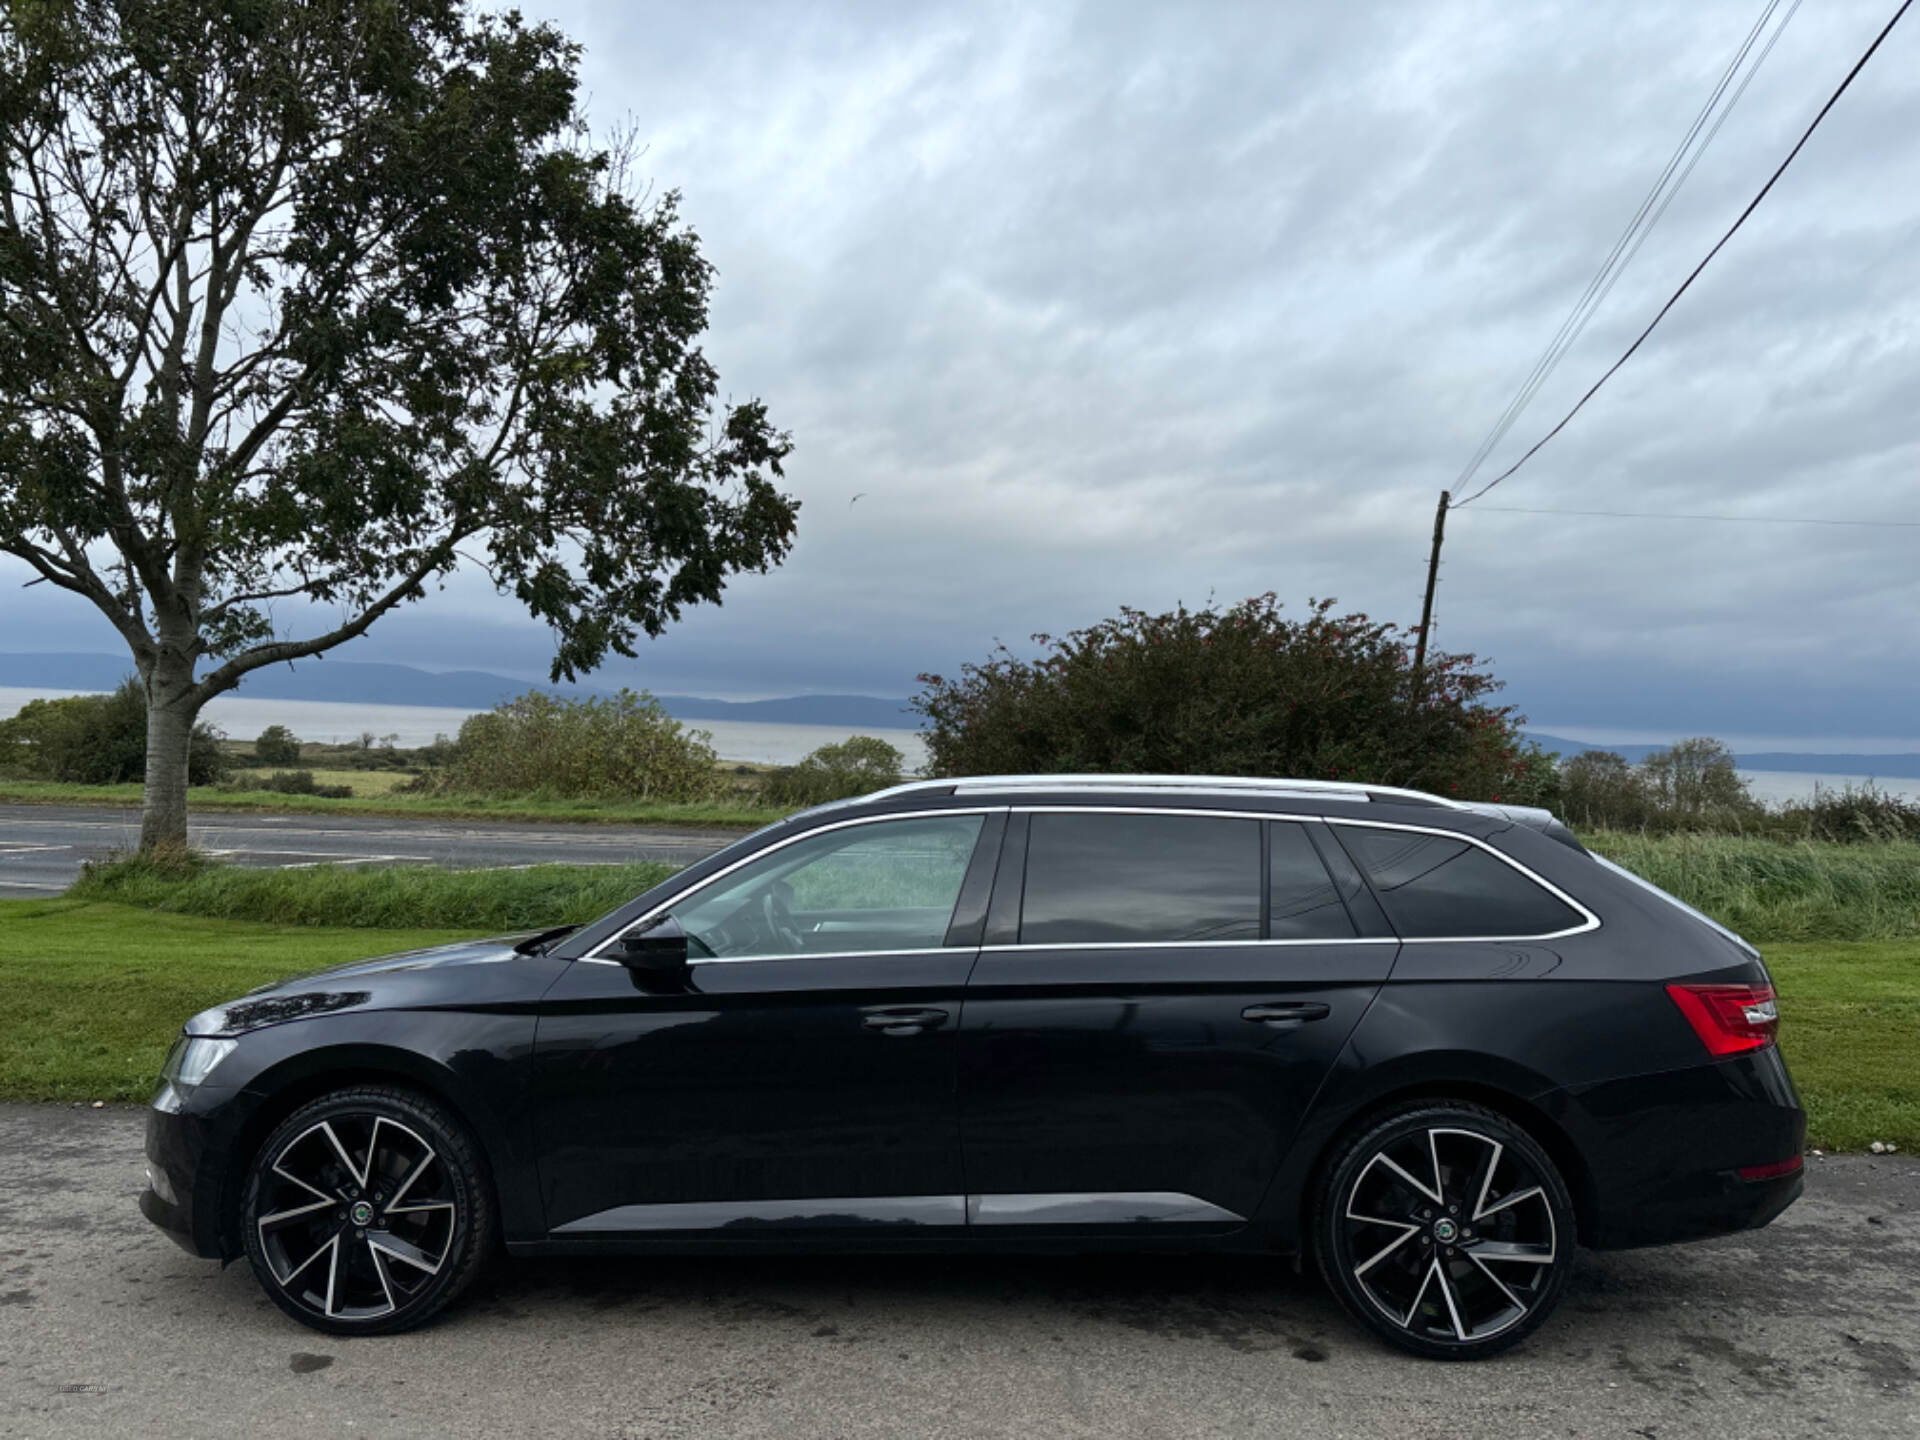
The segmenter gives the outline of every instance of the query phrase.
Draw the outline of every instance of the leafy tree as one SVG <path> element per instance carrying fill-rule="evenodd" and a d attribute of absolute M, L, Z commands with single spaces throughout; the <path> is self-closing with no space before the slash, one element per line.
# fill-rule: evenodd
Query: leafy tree
<path fill-rule="evenodd" d="M 689 604 L 718 602 L 729 576 L 778 563 L 791 545 L 797 505 L 776 487 L 790 444 L 759 402 L 718 403 L 718 376 L 700 350 L 712 274 L 671 193 L 650 201 L 636 190 L 631 142 L 596 143 L 577 109 L 578 48 L 552 27 L 450 0 L 22 0 L 0 15 L 0 548 L 99 608 L 129 648 L 148 700 L 142 848 L 184 841 L 188 737 L 203 705 L 259 667 L 318 654 L 355 637 L 470 559 L 554 632 L 553 675 L 570 677 L 662 630 Z"/>
<path fill-rule="evenodd" d="M 765 781 L 764 794 L 770 804 L 798 806 L 814 805 L 865 794 L 900 782 L 905 760 L 898 748 L 877 737 L 856 735 L 845 741 L 819 747 L 796 764 L 774 771 Z"/>
<path fill-rule="evenodd" d="M 60 782 L 103 785 L 142 781 L 147 761 L 148 720 L 144 687 L 131 675 L 115 692 L 31 701 L 11 719 L 0 723 L 0 755 L 37 777 Z M 188 779 L 197 786 L 221 780 L 230 768 L 219 731 L 197 722 L 190 732 L 187 760 Z"/>
<path fill-rule="evenodd" d="M 1596 750 L 1583 752 L 1564 761 L 1560 767 L 1561 814 L 1568 823 L 1582 829 L 1638 829 L 1649 824 L 1651 806 L 1642 774 L 1616 752 Z"/>
<path fill-rule="evenodd" d="M 292 766 L 298 763 L 302 748 L 301 743 L 290 729 L 284 725 L 274 724 L 264 729 L 254 743 L 254 754 L 263 765 L 282 766 Z"/>
<path fill-rule="evenodd" d="M 1681 740 L 1668 749 L 1652 753 L 1643 760 L 1641 768 L 1649 797 L 1654 806 L 1684 816 L 1696 816 L 1713 812 L 1754 812 L 1760 808 L 1751 796 L 1745 781 L 1737 774 L 1733 755 L 1722 742 L 1705 736 Z"/>
<path fill-rule="evenodd" d="M 1461 798 L 1536 803 L 1552 782 L 1552 766 L 1519 732 L 1520 716 L 1487 700 L 1500 686 L 1471 654 L 1429 654 L 1420 697 L 1415 703 L 1409 632 L 1315 601 L 1302 619 L 1287 619 L 1274 595 L 1263 595 L 1225 609 L 1177 610 L 1156 616 L 1135 609 L 1064 637 L 1036 636 L 1042 657 L 1023 661 L 1003 648 L 985 664 L 966 664 L 957 680 L 927 674 L 912 707 L 929 720 L 930 773 L 1166 772 L 1347 780 L 1419 788 Z"/>

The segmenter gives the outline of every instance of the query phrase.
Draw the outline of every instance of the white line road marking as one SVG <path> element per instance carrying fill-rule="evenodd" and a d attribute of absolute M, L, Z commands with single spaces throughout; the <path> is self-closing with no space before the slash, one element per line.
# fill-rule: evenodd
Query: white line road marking
<path fill-rule="evenodd" d="M 562 862 L 532 862 L 483 866 L 463 866 L 458 868 L 465 873 L 490 873 L 502 871 L 519 871 L 541 868 L 554 863 L 562 863 L 571 868 L 592 868 L 597 867 L 616 868 L 628 863 L 614 860 L 581 860 Z"/>
<path fill-rule="evenodd" d="M 430 857 L 394 855 L 347 855 L 301 862 L 296 862 L 261 868 L 284 870 L 350 865 L 376 864 L 398 861 L 433 864 Z M 296 854 L 313 852 L 288 851 L 278 852 L 253 851 L 231 852 L 245 854 Z"/>
<path fill-rule="evenodd" d="M 24 843 L 0 841 L 0 860 L 11 856 L 32 853 L 68 850 L 75 848 L 71 845 L 29 845 Z"/>
<path fill-rule="evenodd" d="M 220 849 L 209 849 L 202 852 L 211 856 L 248 855 L 284 855 L 331 856 L 331 852 L 308 849 L 264 849 L 252 847 L 237 847 Z M 404 855 L 387 855 L 361 856 L 349 853 L 337 857 L 341 859 L 360 859 L 405 860 L 430 863 L 431 857 Z"/>

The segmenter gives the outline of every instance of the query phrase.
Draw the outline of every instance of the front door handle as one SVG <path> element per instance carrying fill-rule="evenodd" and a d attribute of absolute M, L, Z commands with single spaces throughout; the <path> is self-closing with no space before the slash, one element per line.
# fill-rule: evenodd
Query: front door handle
<path fill-rule="evenodd" d="M 935 1008 L 922 1009 L 899 1007 L 894 1007 L 865 1012 L 862 1024 L 870 1030 L 877 1030 L 888 1036 L 903 1036 L 919 1034 L 928 1029 L 940 1027 L 948 1018 L 948 1011 Z"/>
<path fill-rule="evenodd" d="M 1326 1018 L 1331 1013 L 1328 1004 L 1317 1002 L 1269 1002 L 1246 1007 L 1242 1012 L 1242 1019 L 1266 1025 L 1273 1029 L 1292 1029 L 1308 1022 Z"/>

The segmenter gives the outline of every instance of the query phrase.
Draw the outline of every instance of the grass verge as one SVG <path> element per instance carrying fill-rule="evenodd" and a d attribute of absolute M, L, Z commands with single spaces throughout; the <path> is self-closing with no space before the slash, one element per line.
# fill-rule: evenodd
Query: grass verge
<path fill-rule="evenodd" d="M 1920 937 L 1920 844 L 1909 842 L 1845 844 L 1686 834 L 1662 836 L 1602 831 L 1581 837 L 1590 847 L 1706 913 L 1757 944 L 1787 941 L 1885 940 Z"/>
<path fill-rule="evenodd" d="M 142 1099 L 149 1093 L 170 1039 L 187 1016 L 261 983 L 335 963 L 472 936 L 494 927 L 390 930 L 268 925 L 181 915 L 66 897 L 58 900 L 0 902 L 0 1100 Z M 1784 1049 L 1810 1113 L 1810 1142 L 1825 1149 L 1860 1149 L 1876 1139 L 1920 1148 L 1920 942 L 1785 944 L 1769 947 L 1768 957 L 1781 991 Z"/>
<path fill-rule="evenodd" d="M 1878 1139 L 1899 1144 L 1903 1151 L 1920 1150 L 1920 942 L 1906 941 L 1867 943 L 1792 943 L 1769 946 L 1765 955 L 1780 995 L 1782 1048 L 1809 1113 L 1810 1144 L 1829 1150 L 1858 1150 Z"/>
<path fill-rule="evenodd" d="M 679 867 L 656 863 L 601 866 L 541 865 L 520 869 L 450 871 L 426 866 L 383 868 L 332 866 L 281 870 L 209 865 L 184 878 L 134 860 L 91 868 L 68 890 L 68 898 L 136 906 L 165 913 L 286 926 L 389 929 L 428 928 L 506 931 L 585 922 L 603 914 L 666 879 Z"/>
<path fill-rule="evenodd" d="M 234 923 L 66 899 L 0 902 L 0 1098 L 15 1100 L 133 1100 L 150 1096 L 167 1049 L 182 1023 L 200 1010 L 275 979 L 359 958 L 466 938 L 473 930 L 318 929 Z"/>
<path fill-rule="evenodd" d="M 212 787 L 195 787 L 189 794 L 189 811 L 205 813 L 258 812 L 348 814 L 425 818 L 495 819 L 505 821 L 557 821 L 587 824 L 651 824 L 724 827 L 757 827 L 782 818 L 790 810 L 729 800 L 696 803 L 616 802 L 541 797 L 497 798 L 447 795 L 365 794 L 343 799 L 327 799 L 268 791 L 227 791 Z M 38 781 L 0 780 L 0 804 L 82 805 L 137 809 L 143 791 L 138 783 L 100 786 Z M 316 780 L 342 784 L 332 772 L 316 773 Z"/>

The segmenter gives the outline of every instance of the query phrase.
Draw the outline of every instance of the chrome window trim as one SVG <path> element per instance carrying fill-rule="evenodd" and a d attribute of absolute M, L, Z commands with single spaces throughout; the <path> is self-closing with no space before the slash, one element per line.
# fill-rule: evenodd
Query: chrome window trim
<path fill-rule="evenodd" d="M 893 821 L 963 815 L 988 815 L 1006 812 L 1010 807 L 1002 806 L 945 807 L 921 811 L 895 812 L 858 817 L 811 827 L 737 860 L 684 891 L 659 904 L 610 935 L 578 960 L 591 963 L 621 966 L 618 960 L 603 958 L 602 953 L 634 929 L 726 878 L 736 871 L 792 845 L 833 831 Z M 862 956 L 931 953 L 949 948 L 943 945 L 917 950 L 897 950 L 822 952 L 725 957 L 690 958 L 689 965 L 777 960 L 851 958 Z"/>
<path fill-rule="evenodd" d="M 1274 938 L 1264 939 L 1137 941 L 1034 942 L 987 945 L 982 947 L 982 953 L 1006 953 L 1027 951 L 1122 950 L 1257 948 L 1344 945 L 1397 945 L 1403 942 L 1396 937 L 1333 937 L 1324 939 Z"/>
<path fill-rule="evenodd" d="M 586 962 L 619 966 L 621 962 L 601 956 L 625 934 L 745 866 L 787 846 L 835 830 L 889 821 L 966 814 L 1115 814 L 1217 818 L 1348 825 L 1434 835 L 1475 845 L 1514 869 L 1584 917 L 1581 924 L 1553 932 L 1530 935 L 1363 937 L 1312 939 L 1191 940 L 1119 942 L 1035 942 L 981 946 L 983 954 L 1037 951 L 1189 948 L 1329 946 L 1408 943 L 1441 944 L 1525 943 L 1565 938 L 1598 930 L 1603 922 L 1589 907 L 1521 862 L 1478 838 L 1455 830 L 1397 822 L 1212 808 L 1100 805 L 1003 805 L 943 808 L 858 817 L 813 827 L 733 863 L 694 887 L 649 910 L 580 958 Z M 937 945 L 920 951 L 878 950 L 697 958 L 690 965 L 761 962 L 778 960 L 858 958 L 907 953 L 922 954 L 949 948 Z"/>

